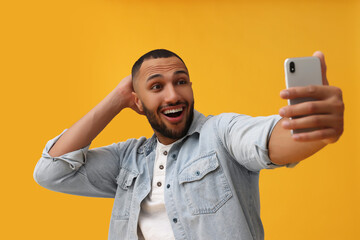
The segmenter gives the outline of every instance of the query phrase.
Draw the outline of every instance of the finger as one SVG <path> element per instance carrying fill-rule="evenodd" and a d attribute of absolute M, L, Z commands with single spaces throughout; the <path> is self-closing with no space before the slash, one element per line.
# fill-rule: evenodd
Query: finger
<path fill-rule="evenodd" d="M 325 59 L 324 55 L 321 51 L 317 51 L 315 52 L 314 52 L 313 56 L 315 56 L 319 58 L 320 59 L 321 67 L 322 77 L 322 81 L 323 85 L 329 85 L 326 74 L 327 68 L 325 61 Z"/>
<path fill-rule="evenodd" d="M 323 99 L 327 98 L 329 96 L 333 95 L 335 90 L 331 87 L 329 86 L 309 85 L 310 86 L 298 87 L 294 87 L 283 90 L 280 93 L 281 98 L 286 99 L 304 98 Z"/>
<path fill-rule="evenodd" d="M 314 114 L 322 114 L 335 113 L 337 109 L 323 101 L 310 101 L 306 102 L 293 105 L 286 106 L 282 108 L 278 111 L 280 116 L 289 118 L 291 117 L 307 115 Z"/>
<path fill-rule="evenodd" d="M 121 80 L 126 82 L 127 80 L 127 82 L 132 81 L 132 77 L 133 76 L 129 75 L 125 77 Z"/>
<path fill-rule="evenodd" d="M 310 132 L 294 134 L 292 137 L 294 140 L 302 142 L 306 142 L 322 140 L 327 143 L 335 142 L 339 137 L 335 129 L 331 128 L 326 128 L 328 129 L 322 129 Z"/>
<path fill-rule="evenodd" d="M 316 128 L 320 129 L 329 128 L 334 128 L 338 127 L 338 122 L 339 124 L 342 120 L 340 116 L 334 115 L 325 114 L 323 115 L 315 115 L 300 117 L 302 118 L 284 119 L 282 122 L 282 126 L 286 129 L 301 129 Z"/>

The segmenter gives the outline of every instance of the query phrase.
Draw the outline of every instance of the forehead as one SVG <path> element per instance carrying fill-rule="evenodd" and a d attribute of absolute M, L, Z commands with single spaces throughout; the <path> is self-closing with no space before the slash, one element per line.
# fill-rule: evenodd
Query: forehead
<path fill-rule="evenodd" d="M 175 57 L 153 59 L 153 58 L 145 60 L 141 66 L 139 70 L 139 75 L 138 75 L 141 79 L 144 78 L 146 79 L 152 75 L 157 74 L 165 75 L 166 74 L 171 74 L 176 71 L 181 70 L 183 70 L 187 72 L 187 69 L 183 62 L 178 58 L 174 56 Z"/>

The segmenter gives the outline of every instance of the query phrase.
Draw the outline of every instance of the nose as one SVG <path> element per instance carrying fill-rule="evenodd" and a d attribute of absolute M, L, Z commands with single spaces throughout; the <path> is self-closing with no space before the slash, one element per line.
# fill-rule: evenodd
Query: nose
<path fill-rule="evenodd" d="M 166 88 L 164 92 L 165 96 L 164 97 L 164 101 L 168 104 L 174 104 L 180 100 L 180 97 L 174 86 L 169 84 Z"/>

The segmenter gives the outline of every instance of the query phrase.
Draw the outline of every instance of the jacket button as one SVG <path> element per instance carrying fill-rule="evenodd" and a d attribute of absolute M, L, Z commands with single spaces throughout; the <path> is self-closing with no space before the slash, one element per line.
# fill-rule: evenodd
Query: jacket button
<path fill-rule="evenodd" d="M 162 183 L 161 182 L 157 182 L 157 186 L 160 187 L 162 186 Z"/>
<path fill-rule="evenodd" d="M 167 184 L 167 188 L 170 188 L 170 184 Z"/>
<path fill-rule="evenodd" d="M 175 223 L 177 223 L 177 218 L 174 218 L 173 221 Z"/>

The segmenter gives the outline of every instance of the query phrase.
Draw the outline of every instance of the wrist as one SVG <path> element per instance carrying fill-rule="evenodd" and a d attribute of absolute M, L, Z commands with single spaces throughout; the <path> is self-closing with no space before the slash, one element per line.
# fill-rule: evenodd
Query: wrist
<path fill-rule="evenodd" d="M 115 114 L 117 114 L 122 110 L 127 107 L 126 102 L 122 94 L 120 94 L 114 91 L 113 91 L 103 100 L 105 101 L 105 105 L 110 109 L 108 110 L 112 112 Z"/>

